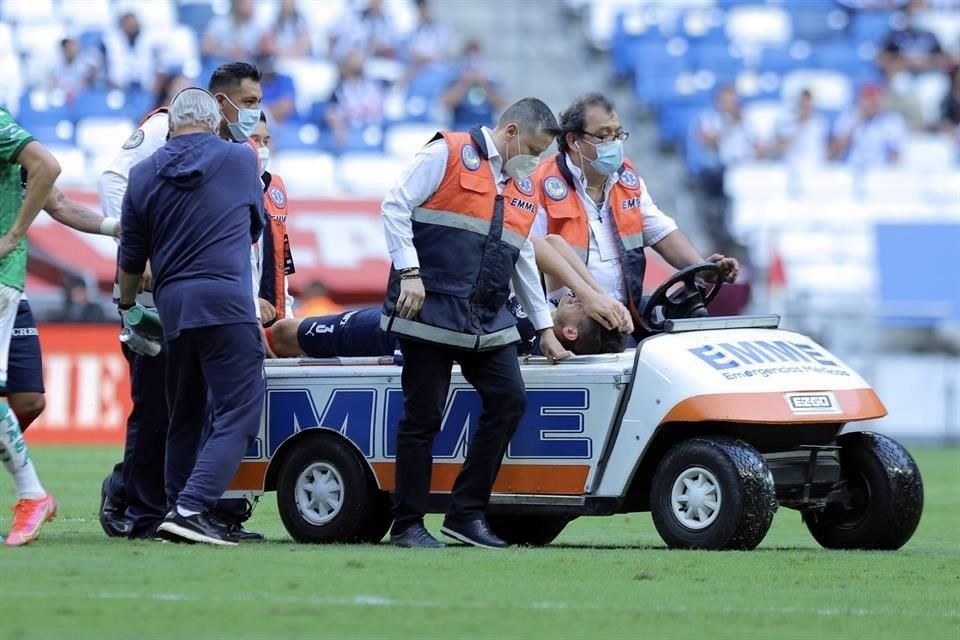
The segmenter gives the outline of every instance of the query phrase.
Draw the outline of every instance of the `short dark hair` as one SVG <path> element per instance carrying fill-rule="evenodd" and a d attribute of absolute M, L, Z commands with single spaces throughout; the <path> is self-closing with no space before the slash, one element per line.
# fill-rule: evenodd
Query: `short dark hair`
<path fill-rule="evenodd" d="M 555 115 L 546 104 L 537 98 L 527 97 L 516 102 L 508 107 L 501 116 L 498 122 L 498 126 L 503 126 L 511 122 L 517 123 L 521 129 L 536 132 L 546 132 L 556 136 L 559 132 L 559 127 Z"/>
<path fill-rule="evenodd" d="M 216 68 L 210 78 L 208 89 L 211 93 L 221 92 L 238 87 L 244 79 L 250 79 L 259 83 L 262 78 L 261 73 L 257 67 L 251 64 L 244 62 L 232 62 L 223 64 Z"/>
<path fill-rule="evenodd" d="M 607 353 L 619 353 L 625 351 L 627 334 L 623 333 L 616 329 L 607 329 L 590 317 L 586 317 L 578 324 L 578 335 L 569 349 L 577 355 L 583 355 Z"/>
<path fill-rule="evenodd" d="M 588 93 L 576 99 L 567 110 L 560 114 L 560 124 L 561 132 L 558 138 L 558 148 L 560 152 L 567 153 L 570 148 L 566 140 L 567 133 L 573 133 L 577 135 L 583 134 L 586 126 L 586 112 L 590 106 L 599 106 L 609 113 L 615 110 L 613 102 L 601 93 Z"/>

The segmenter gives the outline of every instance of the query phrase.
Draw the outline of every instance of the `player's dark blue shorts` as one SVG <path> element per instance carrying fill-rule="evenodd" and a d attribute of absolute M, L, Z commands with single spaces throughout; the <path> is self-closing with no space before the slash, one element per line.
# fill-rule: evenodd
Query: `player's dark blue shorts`
<path fill-rule="evenodd" d="M 42 357 L 39 337 L 34 318 L 28 300 L 20 300 L 11 340 L 8 361 L 8 376 L 7 385 L 0 392 L 4 395 L 31 392 L 44 393 Z"/>
<path fill-rule="evenodd" d="M 393 356 L 397 347 L 396 339 L 379 329 L 381 310 L 380 306 L 365 308 L 340 314 L 311 317 L 302 320 L 298 328 L 298 342 L 301 349 L 307 356 L 316 358 Z"/>

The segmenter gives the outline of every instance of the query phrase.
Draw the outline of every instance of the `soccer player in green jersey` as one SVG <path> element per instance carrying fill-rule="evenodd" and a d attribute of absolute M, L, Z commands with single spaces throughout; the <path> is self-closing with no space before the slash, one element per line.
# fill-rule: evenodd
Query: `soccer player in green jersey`
<path fill-rule="evenodd" d="M 54 157 L 13 119 L 5 109 L 0 108 L 0 343 L 0 385 L 6 384 L 9 347 L 19 303 L 25 286 L 27 255 L 27 229 L 48 200 L 61 168 Z M 41 485 L 24 441 L 17 418 L 5 401 L 0 403 L 0 460 L 13 478 L 17 496 L 12 527 L 5 543 L 11 546 L 20 546 L 35 540 L 44 524 L 53 519 L 56 509 L 55 501 Z M 21 184 L 21 167 L 27 171 L 28 178 L 25 191 Z"/>

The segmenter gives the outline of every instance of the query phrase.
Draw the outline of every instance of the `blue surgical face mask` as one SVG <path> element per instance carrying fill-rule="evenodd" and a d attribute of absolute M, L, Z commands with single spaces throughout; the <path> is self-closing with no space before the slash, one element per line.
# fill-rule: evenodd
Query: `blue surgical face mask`
<path fill-rule="evenodd" d="M 623 164 L 623 150 L 622 141 L 616 139 L 615 141 L 596 144 L 586 141 L 595 147 L 597 155 L 596 159 L 590 161 L 591 166 L 599 173 L 603 175 L 611 175 L 617 171 Z"/>
<path fill-rule="evenodd" d="M 224 118 L 227 122 L 229 130 L 233 138 L 237 142 L 244 142 L 252 135 L 259 122 L 261 113 L 260 109 L 240 108 L 231 101 L 229 97 L 224 96 L 227 101 L 238 111 L 238 121 L 235 123 L 230 122 L 224 114 Z"/>

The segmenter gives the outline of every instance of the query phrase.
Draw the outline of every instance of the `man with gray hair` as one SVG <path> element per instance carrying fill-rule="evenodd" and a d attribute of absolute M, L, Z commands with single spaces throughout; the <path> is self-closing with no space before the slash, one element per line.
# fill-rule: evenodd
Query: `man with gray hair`
<path fill-rule="evenodd" d="M 432 443 L 440 428 L 454 361 L 482 398 L 483 410 L 469 442 L 465 462 L 453 485 L 434 489 L 451 494 L 451 503 L 442 527 L 443 534 L 464 543 L 489 549 L 508 546 L 489 530 L 484 515 L 502 458 L 525 410 L 525 390 L 518 363 L 516 319 L 506 307 L 511 283 L 535 330 L 540 333 L 542 353 L 552 361 L 569 356 L 554 334 L 529 235 L 537 210 L 536 185 L 528 178 L 560 129 L 552 111 L 537 98 L 525 98 L 508 107 L 494 130 L 477 126 L 469 132 L 441 132 L 417 154 L 408 170 L 381 205 L 392 265 L 380 328 L 397 336 L 405 363 L 401 379 L 404 401 L 396 445 L 396 482 L 392 544 L 403 547 L 437 548 L 445 546 L 431 536 L 422 523 L 431 490 Z"/>
<path fill-rule="evenodd" d="M 236 145 L 217 136 L 222 116 L 216 98 L 201 88 L 183 90 L 170 105 L 170 139 L 163 147 L 132 168 L 122 207 L 123 234 L 120 245 L 120 309 L 123 316 L 133 307 L 138 285 L 148 259 L 153 269 L 154 297 L 163 328 L 167 363 L 165 385 L 170 416 L 166 447 L 166 495 L 173 508 L 158 528 L 159 535 L 173 540 L 235 546 L 237 538 L 222 521 L 211 514 L 258 430 L 265 388 L 262 366 L 264 354 L 251 293 L 250 245 L 260 236 L 264 223 L 263 202 L 256 157 L 243 145 Z M 201 447 L 201 436 L 209 414 L 214 415 L 210 434 Z"/>

